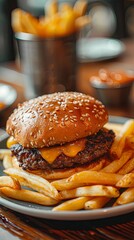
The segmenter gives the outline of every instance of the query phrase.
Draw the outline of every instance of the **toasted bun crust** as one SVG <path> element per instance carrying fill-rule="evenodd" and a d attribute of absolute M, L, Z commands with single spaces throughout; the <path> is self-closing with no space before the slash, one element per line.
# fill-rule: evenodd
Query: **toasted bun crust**
<path fill-rule="evenodd" d="M 27 101 L 20 105 L 18 107 L 12 114 L 8 119 L 6 129 L 9 135 L 13 136 L 18 143 L 25 147 L 30 148 L 40 148 L 48 146 L 52 146 L 58 144 L 63 144 L 67 142 L 73 141 L 93 134 L 99 131 L 108 120 L 108 115 L 106 110 L 104 106 L 100 101 L 96 100 L 92 97 L 81 93 L 73 92 L 65 92 L 61 93 L 57 93 L 46 95 Z"/>

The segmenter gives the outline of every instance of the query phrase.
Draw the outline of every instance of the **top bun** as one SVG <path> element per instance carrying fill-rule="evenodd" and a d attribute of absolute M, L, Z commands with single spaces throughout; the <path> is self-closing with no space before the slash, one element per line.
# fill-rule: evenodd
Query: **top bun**
<path fill-rule="evenodd" d="M 99 101 L 90 96 L 81 93 L 73 92 L 65 92 L 61 93 L 56 93 L 42 96 L 25 102 L 19 105 L 8 119 L 6 129 L 9 135 L 13 136 L 18 143 L 25 147 L 30 148 L 40 148 L 49 146 L 53 146 L 57 144 L 62 144 L 82 138 L 95 133 L 99 131 L 108 120 L 108 115 L 106 110 L 103 104 Z"/>

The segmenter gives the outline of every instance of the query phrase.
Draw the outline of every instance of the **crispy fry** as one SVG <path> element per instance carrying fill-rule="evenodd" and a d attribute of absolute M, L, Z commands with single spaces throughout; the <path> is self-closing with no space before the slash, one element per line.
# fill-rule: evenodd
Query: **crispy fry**
<path fill-rule="evenodd" d="M 47 3 L 46 14 L 49 18 L 50 17 L 54 16 L 54 13 L 55 15 L 58 11 L 58 5 L 57 0 L 55 0 L 51 1 L 48 5 Z"/>
<path fill-rule="evenodd" d="M 62 3 L 59 7 L 59 12 L 62 13 L 67 13 L 68 14 L 70 12 L 74 13 L 73 9 L 71 5 L 69 3 L 65 2 L 66 3 Z"/>
<path fill-rule="evenodd" d="M 120 158 L 123 151 L 123 149 L 125 145 L 126 138 L 133 133 L 134 129 L 134 120 L 128 120 L 123 126 L 121 131 L 120 132 L 116 137 L 114 142 L 111 148 L 111 155 L 116 156 L 118 158 Z"/>
<path fill-rule="evenodd" d="M 131 158 L 127 163 L 126 161 L 126 165 L 125 163 L 120 170 L 117 172 L 120 174 L 126 174 L 130 172 L 132 172 L 132 171 L 134 168 L 134 158 Z"/>
<path fill-rule="evenodd" d="M 90 170 L 88 171 L 83 171 L 79 173 L 77 173 L 66 179 L 59 180 L 55 181 L 52 182 L 52 184 L 57 190 L 61 190 L 72 189 L 77 187 L 89 185 L 94 184 L 114 185 L 122 178 L 122 175 L 111 173 L 99 172 Z"/>
<path fill-rule="evenodd" d="M 11 151 L 8 149 L 0 149 L 0 160 L 3 160 L 4 156 L 6 155 L 10 156 L 11 155 Z"/>
<path fill-rule="evenodd" d="M 85 0 L 80 0 L 76 1 L 76 3 L 74 4 L 74 8 L 73 8 L 75 13 L 77 17 L 81 17 L 82 16 L 86 13 L 87 7 L 87 1 Z"/>
<path fill-rule="evenodd" d="M 30 187 L 35 190 L 39 191 L 39 192 L 44 194 L 55 199 L 59 199 L 59 194 L 55 187 L 50 184 L 46 179 L 43 179 L 43 178 L 33 174 L 29 173 L 28 173 L 25 171 L 13 168 L 9 168 L 11 169 L 6 169 L 4 172 L 11 176 L 12 176 L 18 179 L 22 185 L 24 184 L 26 186 Z"/>
<path fill-rule="evenodd" d="M 121 159 L 117 159 L 113 161 L 108 165 L 101 170 L 103 172 L 115 173 L 119 171 L 119 170 L 131 157 L 133 153 L 133 151 L 131 150 L 124 152 L 120 158 Z M 124 174 L 123 172 L 122 174 Z"/>
<path fill-rule="evenodd" d="M 3 165 L 4 169 L 7 169 L 13 167 L 12 161 L 12 157 L 9 155 L 5 155 L 3 159 Z"/>
<path fill-rule="evenodd" d="M 74 211 L 79 210 L 84 208 L 84 206 L 85 202 L 89 200 L 91 198 L 89 197 L 80 197 L 78 198 L 66 201 L 53 208 L 52 211 L 69 211 L 73 210 Z"/>
<path fill-rule="evenodd" d="M 127 173 L 129 174 L 125 174 L 116 184 L 116 186 L 121 188 L 130 187 L 134 187 L 134 173 Z"/>
<path fill-rule="evenodd" d="M 93 186 L 88 186 L 76 188 L 77 189 L 65 190 L 61 191 L 60 193 L 63 199 L 68 199 L 85 196 L 103 196 L 112 197 L 110 198 L 114 197 L 118 197 L 119 195 L 119 190 L 118 192 L 117 188 L 110 186 L 99 185 L 95 185 Z"/>
<path fill-rule="evenodd" d="M 22 24 L 22 10 L 17 8 L 18 9 L 13 10 L 12 12 L 11 21 L 12 27 L 14 32 L 25 32 L 26 30 L 24 26 Z"/>
<path fill-rule="evenodd" d="M 87 15 L 85 16 L 83 16 L 76 19 L 75 24 L 76 29 L 79 30 L 87 25 L 89 25 L 91 22 L 91 18 Z"/>
<path fill-rule="evenodd" d="M 40 28 L 39 23 L 39 21 L 33 16 L 29 13 L 23 11 L 22 13 L 21 22 L 22 25 L 25 30 L 26 33 L 30 33 L 33 34 L 38 35 L 40 31 L 39 26 Z"/>
<path fill-rule="evenodd" d="M 129 167 L 125 168 L 125 171 L 120 173 L 119 172 L 118 170 L 124 165 L 125 167 L 124 163 L 126 162 L 127 165 L 127 163 L 128 158 L 131 156 L 131 152 L 127 151 L 122 154 L 121 158 L 117 160 L 117 159 L 112 162 L 100 171 L 109 172 L 113 172 L 113 173 L 118 171 L 119 174 L 123 174 L 128 173 L 130 169 Z M 85 204 L 85 209 L 96 208 L 100 208 L 104 206 L 105 206 L 105 204 L 112 198 L 102 197 L 98 197 L 94 198 L 91 202 L 89 200 L 89 202 Z"/>
<path fill-rule="evenodd" d="M 18 180 L 9 176 L 0 176 L 0 188 L 3 187 L 10 187 L 14 189 L 21 189 L 21 188 L 20 184 Z"/>
<path fill-rule="evenodd" d="M 23 189 L 20 190 L 14 189 L 7 187 L 2 187 L 0 190 L 2 193 L 8 197 L 15 199 L 24 201 L 31 202 L 39 204 L 48 206 L 53 205 L 54 205 L 58 202 L 56 200 L 44 195 L 40 193 L 29 190 Z"/>
<path fill-rule="evenodd" d="M 132 149 L 134 150 L 134 135 L 129 135 L 131 136 L 127 136 L 126 140 L 126 144 Z"/>
<path fill-rule="evenodd" d="M 97 197 L 90 200 L 85 203 L 85 209 L 88 210 L 101 208 L 112 198 L 109 198 L 104 196 L 102 197 Z"/>
<path fill-rule="evenodd" d="M 129 188 L 124 191 L 119 197 L 116 202 L 117 205 L 124 204 L 132 202 L 134 202 L 134 186 L 133 188 Z"/>

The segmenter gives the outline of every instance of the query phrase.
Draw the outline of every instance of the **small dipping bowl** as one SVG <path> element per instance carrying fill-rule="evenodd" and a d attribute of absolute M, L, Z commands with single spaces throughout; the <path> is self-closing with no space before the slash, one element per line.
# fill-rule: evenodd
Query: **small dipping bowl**
<path fill-rule="evenodd" d="M 95 76 L 91 77 L 90 82 L 90 84 L 94 90 L 96 97 L 99 100 L 105 105 L 111 107 L 123 107 L 124 105 L 128 105 L 130 99 L 130 95 L 134 79 L 134 75 L 132 76 L 127 75 L 127 73 L 123 72 L 116 72 L 103 69 L 100 69 L 98 75 L 99 76 Z"/>

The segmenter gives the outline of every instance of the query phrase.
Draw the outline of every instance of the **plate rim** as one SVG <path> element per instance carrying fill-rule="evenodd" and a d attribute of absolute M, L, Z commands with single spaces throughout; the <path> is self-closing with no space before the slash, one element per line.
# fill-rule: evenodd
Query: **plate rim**
<path fill-rule="evenodd" d="M 96 220 L 106 218 L 113 217 L 121 215 L 132 212 L 134 211 L 134 202 L 126 204 L 119 206 L 109 207 L 92 210 L 69 211 L 55 211 L 55 212 L 50 209 L 42 209 L 43 207 L 46 208 L 46 206 L 41 206 L 41 210 L 36 207 L 30 207 L 31 205 L 36 206 L 36 204 L 21 201 L 9 198 L 1 195 L 0 198 L 0 204 L 10 209 L 18 212 L 24 214 L 35 217 L 54 220 L 70 220 L 74 221 L 85 220 Z M 116 116 L 109 116 L 109 122 L 122 123 L 123 123 L 131 118 Z M 16 203 L 18 202 L 22 203 L 20 204 Z"/>
<path fill-rule="evenodd" d="M 57 220 L 79 220 L 95 220 L 123 215 L 123 214 L 133 212 L 134 207 L 134 203 L 130 203 L 119 206 L 110 207 L 92 210 L 71 211 L 57 211 L 53 212 L 52 210 L 48 210 L 44 209 L 45 210 L 35 208 L 31 208 L 27 206 L 18 204 L 10 201 L 11 199 L 0 197 L 0 204 L 10 209 L 30 216 L 48 219 Z M 25 203 L 26 204 L 32 205 L 32 203 Z M 15 201 L 18 201 L 16 200 L 12 199 Z"/>

